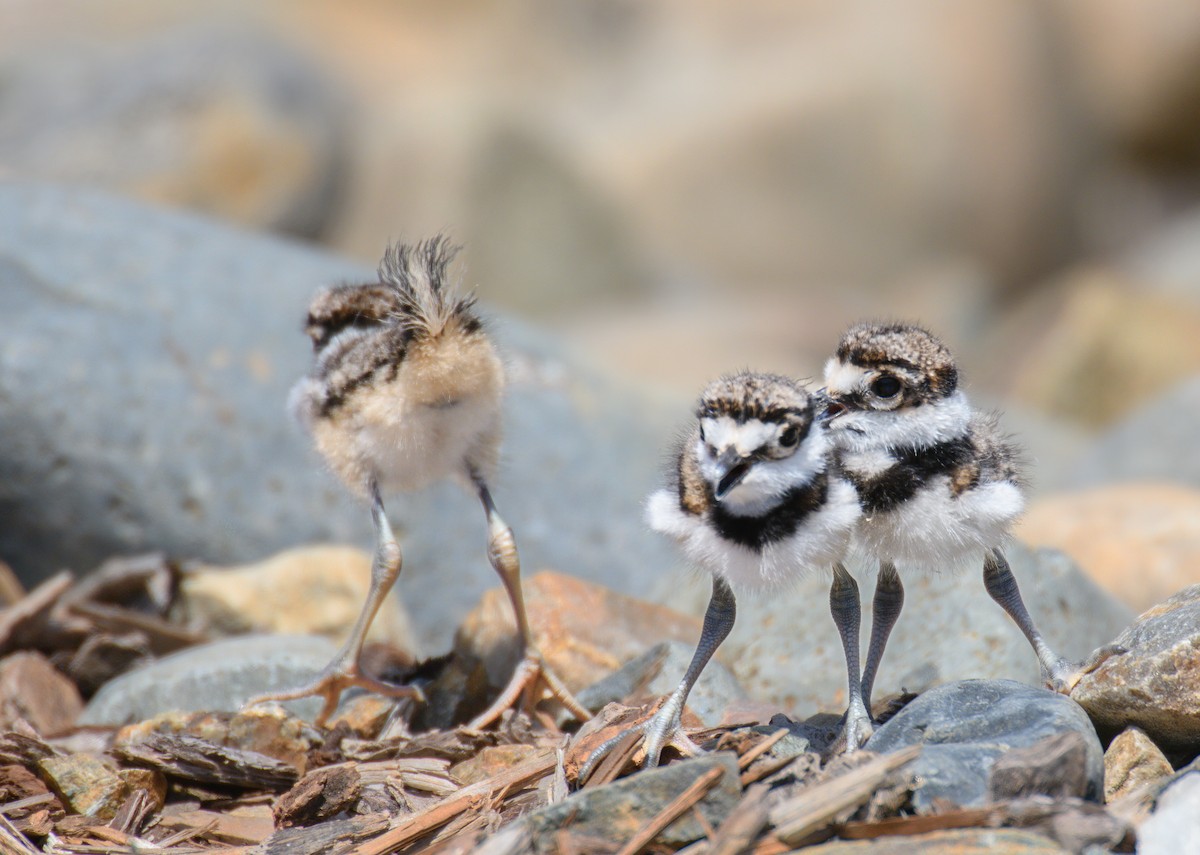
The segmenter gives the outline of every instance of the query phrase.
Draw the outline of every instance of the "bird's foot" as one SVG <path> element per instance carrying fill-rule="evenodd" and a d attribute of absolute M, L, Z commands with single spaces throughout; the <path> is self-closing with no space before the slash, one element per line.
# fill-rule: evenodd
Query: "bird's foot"
<path fill-rule="evenodd" d="M 682 728 L 679 708 L 668 699 L 667 703 L 657 710 L 652 717 L 628 727 L 593 750 L 580 768 L 577 779 L 581 785 L 587 781 L 603 759 L 632 737 L 637 737 L 641 747 L 633 754 L 634 761 L 646 768 L 658 767 L 662 751 L 669 746 L 684 756 L 697 756 L 706 752 L 688 737 Z"/>
<path fill-rule="evenodd" d="M 515 670 L 509 683 L 487 710 L 474 718 L 467 725 L 467 729 L 480 730 L 488 726 L 498 719 L 504 711 L 520 703 L 525 710 L 532 712 L 533 708 L 547 693 L 556 700 L 578 721 L 584 722 L 591 718 L 591 714 L 574 696 L 546 664 L 540 654 L 531 652 L 526 654 Z"/>
<path fill-rule="evenodd" d="M 1099 648 L 1081 662 L 1074 663 L 1061 658 L 1045 671 L 1045 685 L 1053 691 L 1069 696 L 1082 678 L 1096 670 L 1112 657 L 1122 655 L 1128 652 L 1127 648 L 1116 644 L 1110 644 Z"/>
<path fill-rule="evenodd" d="M 362 674 L 357 660 L 344 661 L 340 656 L 328 665 L 309 683 L 294 689 L 262 694 L 251 698 L 242 705 L 243 710 L 263 703 L 294 700 L 310 697 L 321 697 L 325 703 L 313 722 L 316 726 L 323 727 L 336 709 L 342 692 L 350 688 L 359 688 L 388 697 L 403 698 L 412 698 L 419 702 L 424 702 L 424 695 L 417 686 L 391 684 Z"/>
<path fill-rule="evenodd" d="M 850 705 L 843 717 L 842 726 L 837 737 L 826 752 L 828 756 L 834 756 L 840 754 L 850 754 L 859 750 L 874 733 L 874 725 L 872 719 L 864 704 L 860 703 Z"/>

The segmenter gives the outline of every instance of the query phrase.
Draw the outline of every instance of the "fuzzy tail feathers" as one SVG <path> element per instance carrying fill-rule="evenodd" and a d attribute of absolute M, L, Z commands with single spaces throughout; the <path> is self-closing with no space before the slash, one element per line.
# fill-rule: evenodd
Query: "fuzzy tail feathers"
<path fill-rule="evenodd" d="M 464 323 L 474 318 L 470 311 L 475 303 L 475 295 L 460 295 L 457 291 L 457 283 L 447 282 L 447 268 L 461 248 L 453 244 L 442 234 L 415 244 L 394 243 L 388 247 L 379 265 L 380 282 L 392 287 L 399 303 L 398 319 L 419 335 L 437 336 L 454 322 Z"/>

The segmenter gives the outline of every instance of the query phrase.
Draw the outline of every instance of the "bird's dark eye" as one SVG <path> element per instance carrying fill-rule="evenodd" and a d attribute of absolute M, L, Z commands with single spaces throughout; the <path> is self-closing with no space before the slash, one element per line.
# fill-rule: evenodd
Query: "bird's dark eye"
<path fill-rule="evenodd" d="M 877 396 L 881 398 L 892 398 L 901 391 L 902 385 L 899 379 L 892 375 L 885 374 L 878 377 L 872 382 L 870 387 L 872 392 Z"/>
<path fill-rule="evenodd" d="M 790 426 L 781 433 L 779 440 L 780 445 L 784 447 L 792 447 L 796 445 L 799 440 L 799 434 L 798 429 L 794 426 Z"/>

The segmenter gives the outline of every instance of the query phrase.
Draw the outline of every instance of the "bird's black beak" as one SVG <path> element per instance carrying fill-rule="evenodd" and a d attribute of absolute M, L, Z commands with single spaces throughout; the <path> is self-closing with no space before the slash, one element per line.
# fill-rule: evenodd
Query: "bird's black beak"
<path fill-rule="evenodd" d="M 723 501 L 728 495 L 746 476 L 749 472 L 751 467 L 751 461 L 739 455 L 735 449 L 729 448 L 724 451 L 717 460 L 718 465 L 722 474 L 714 490 L 714 496 L 717 501 Z"/>
<path fill-rule="evenodd" d="M 819 421 L 827 422 L 848 411 L 848 408 L 843 404 L 834 400 L 830 400 L 826 405 L 819 417 Z"/>
<path fill-rule="evenodd" d="M 816 406 L 818 411 L 817 422 L 827 422 L 847 411 L 848 407 L 829 394 L 827 387 L 819 389 L 815 394 Z"/>

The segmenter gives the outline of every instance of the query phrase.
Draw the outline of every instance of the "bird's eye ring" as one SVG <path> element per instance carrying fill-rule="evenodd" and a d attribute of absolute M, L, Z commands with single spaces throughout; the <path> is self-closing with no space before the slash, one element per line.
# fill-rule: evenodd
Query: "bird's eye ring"
<path fill-rule="evenodd" d="M 878 397 L 886 399 L 893 397 L 901 391 L 902 385 L 898 378 L 889 374 L 884 374 L 875 379 L 870 386 L 871 391 Z"/>
<path fill-rule="evenodd" d="M 784 447 L 793 447 L 799 442 L 799 434 L 798 429 L 794 426 L 788 426 L 781 434 L 779 438 L 780 445 Z"/>

